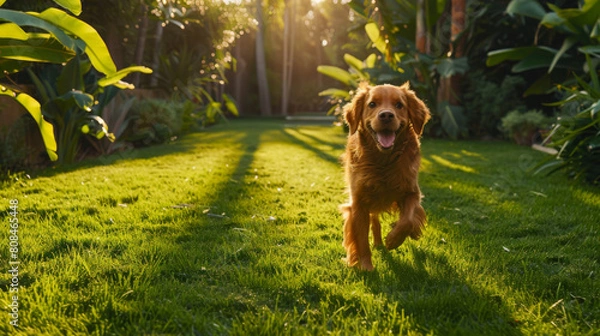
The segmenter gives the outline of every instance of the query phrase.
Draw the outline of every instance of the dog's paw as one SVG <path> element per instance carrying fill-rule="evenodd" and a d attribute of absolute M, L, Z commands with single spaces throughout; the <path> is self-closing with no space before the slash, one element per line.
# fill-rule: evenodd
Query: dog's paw
<path fill-rule="evenodd" d="M 356 270 L 365 271 L 373 271 L 374 267 L 370 258 L 361 259 L 360 261 L 354 261 L 353 263 L 349 262 L 347 257 L 343 258 L 341 258 L 342 262 L 344 262 L 348 267 L 358 269 Z"/>
<path fill-rule="evenodd" d="M 372 263 L 371 258 L 365 258 L 361 260 L 359 269 L 365 271 L 373 271 L 374 269 L 374 267 Z"/>
<path fill-rule="evenodd" d="M 361 266 L 360 269 L 361 271 L 365 271 L 370 272 L 374 271 L 375 269 L 373 265 L 364 265 L 366 266 Z"/>
<path fill-rule="evenodd" d="M 410 235 L 411 238 L 415 240 L 419 240 L 420 239 L 422 235 L 422 231 L 420 230 L 414 230 Z"/>
<path fill-rule="evenodd" d="M 394 249 L 400 246 L 411 233 L 411 230 L 406 230 L 408 228 L 397 225 L 386 237 L 385 241 L 385 245 L 388 250 Z"/>
<path fill-rule="evenodd" d="M 343 257 L 341 260 L 349 267 L 354 267 L 359 264 L 359 259 L 356 254 L 352 253 L 347 253 L 346 257 Z"/>
<path fill-rule="evenodd" d="M 403 237 L 398 236 L 394 237 L 390 237 L 389 234 L 387 238 L 386 236 L 386 243 L 385 245 L 388 250 L 392 250 L 395 249 L 401 245 L 405 241 L 406 237 L 407 236 L 401 236 Z"/>

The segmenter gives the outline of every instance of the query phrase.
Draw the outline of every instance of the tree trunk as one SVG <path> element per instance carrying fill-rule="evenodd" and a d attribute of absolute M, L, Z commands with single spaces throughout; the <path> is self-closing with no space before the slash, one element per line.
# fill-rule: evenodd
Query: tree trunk
<path fill-rule="evenodd" d="M 293 0 L 286 1 L 286 6 L 284 14 L 283 56 L 283 69 L 282 92 L 282 115 L 287 116 L 289 112 L 288 110 L 290 97 L 291 87 L 293 75 L 294 54 L 295 44 L 295 21 L 296 14 L 295 1 Z"/>
<path fill-rule="evenodd" d="M 234 77 L 234 98 L 236 102 L 240 116 L 243 114 L 243 83 L 246 66 L 246 62 L 243 58 L 242 53 L 242 40 L 240 37 L 236 42 L 234 49 L 234 56 L 237 61 L 236 69 Z"/>
<path fill-rule="evenodd" d="M 262 0 L 257 0 L 257 14 L 258 28 L 256 36 L 256 58 L 257 76 L 259 92 L 259 96 L 260 114 L 264 116 L 270 116 L 271 114 L 270 96 L 267 75 L 265 51 L 263 38 L 264 30 L 264 22 L 262 12 Z"/>
<path fill-rule="evenodd" d="M 288 75 L 289 49 L 290 41 L 289 37 L 290 33 L 290 0 L 286 0 L 284 6 L 285 6 L 283 19 L 284 23 L 283 42 L 283 51 L 282 74 L 282 92 L 281 109 L 281 113 L 283 116 L 287 116 L 288 97 L 287 82 Z"/>
<path fill-rule="evenodd" d="M 464 29 L 465 23 L 465 0 L 452 0 L 451 4 L 451 22 L 450 53 L 452 58 L 456 59 L 464 56 L 464 39 L 457 39 Z M 452 105 L 460 105 L 460 99 L 462 94 L 460 89 L 462 76 L 460 75 L 456 75 L 446 78 L 440 78 L 440 86 L 438 90 L 438 100 L 448 102 Z"/>
<path fill-rule="evenodd" d="M 291 14 L 290 31 L 290 38 L 291 40 L 289 52 L 289 68 L 287 81 L 287 90 L 286 94 L 288 98 L 288 104 L 289 106 L 289 101 L 291 97 L 290 94 L 292 85 L 293 71 L 295 50 L 296 34 L 296 0 L 291 0 L 292 2 Z"/>
<path fill-rule="evenodd" d="M 423 54 L 427 53 L 427 37 L 425 15 L 425 0 L 417 0 L 416 13 L 416 34 L 415 38 L 416 46 L 418 52 L 416 56 L 417 60 L 419 59 L 419 53 Z M 417 78 L 419 82 L 424 82 L 424 76 L 419 69 L 415 69 Z"/>
<path fill-rule="evenodd" d="M 427 53 L 427 36 L 425 14 L 425 0 L 417 0 L 416 29 L 416 46 L 417 50 L 421 53 Z"/>
<path fill-rule="evenodd" d="M 138 33 L 138 37 L 136 47 L 134 59 L 134 65 L 142 65 L 143 61 L 148 24 L 148 7 L 145 3 L 141 3 L 141 13 Z M 132 77 L 132 83 L 136 88 L 139 87 L 140 81 L 140 72 L 135 72 Z"/>
<path fill-rule="evenodd" d="M 158 86 L 158 71 L 160 64 L 160 56 L 162 40 L 163 33 L 164 29 L 162 21 L 158 21 L 156 25 L 155 37 L 153 53 L 152 66 L 153 71 L 152 76 L 150 82 L 150 88 L 154 88 Z"/>
<path fill-rule="evenodd" d="M 124 54 L 124 49 L 122 45 L 122 33 L 117 25 L 109 25 L 107 29 L 107 35 L 105 40 L 108 48 L 118 70 L 125 67 Z"/>
<path fill-rule="evenodd" d="M 457 40 L 459 36 L 463 31 L 465 26 L 465 10 L 466 0 L 452 0 L 452 13 L 451 36 L 452 45 L 451 47 L 451 51 L 454 57 L 454 58 L 458 58 L 463 57 L 464 53 L 464 39 Z"/>
<path fill-rule="evenodd" d="M 452 0 L 452 7 L 451 38 L 451 45 L 450 50 L 454 59 L 460 58 L 464 56 L 464 38 L 459 38 L 465 27 L 465 10 L 466 0 Z M 448 94 L 449 94 L 448 101 L 453 105 L 460 105 L 462 75 L 455 75 L 450 78 Z"/>

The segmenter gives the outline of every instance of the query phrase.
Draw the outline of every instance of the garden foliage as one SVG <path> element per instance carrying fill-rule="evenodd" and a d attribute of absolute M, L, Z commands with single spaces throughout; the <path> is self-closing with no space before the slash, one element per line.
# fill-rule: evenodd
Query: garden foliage
<path fill-rule="evenodd" d="M 463 109 L 457 106 L 452 106 L 444 101 L 438 101 L 438 91 L 441 79 L 464 73 L 469 69 L 466 57 L 455 58 L 448 56 L 443 43 L 435 43 L 432 53 L 423 53 L 418 51 L 415 44 L 416 12 L 414 1 L 404 0 L 399 1 L 389 0 L 375 2 L 350 1 L 349 5 L 356 13 L 368 21 L 363 27 L 370 40 L 372 47 L 380 53 L 385 63 L 375 69 L 370 69 L 372 82 L 376 84 L 387 83 L 399 85 L 410 80 L 412 87 L 427 103 L 437 117 L 430 122 L 429 127 L 439 135 L 444 134 L 454 138 L 466 133 L 466 122 Z M 425 21 L 429 29 L 433 27 L 444 11 L 446 1 L 427 0 L 425 6 Z"/>
<path fill-rule="evenodd" d="M 519 76 L 505 76 L 499 84 L 487 78 L 481 69 L 467 75 L 466 78 L 467 83 L 464 95 L 465 117 L 467 118 L 470 134 L 477 137 L 498 137 L 501 133 L 501 120 L 512 110 L 517 110 L 523 113 L 527 108 L 521 97 L 527 81 Z"/>
<path fill-rule="evenodd" d="M 82 77 L 92 66 L 101 76 L 96 82 L 99 92 L 106 86 L 116 86 L 120 88 L 133 88 L 130 84 L 120 81 L 127 75 L 134 72 L 151 73 L 150 69 L 139 66 L 134 66 L 117 70 L 105 43 L 93 27 L 62 10 L 55 8 L 49 8 L 41 12 L 26 12 L 4 9 L 0 9 L 0 26 L 2 33 L 0 37 L 0 76 L 19 72 L 31 65 L 40 63 L 65 64 L 64 73 L 58 83 L 35 79 L 38 89 L 45 88 L 45 93 L 41 92 L 43 106 L 38 100 L 14 87 L 2 85 L 0 94 L 11 96 L 25 108 L 38 124 L 48 155 L 52 161 L 70 162 L 73 158 L 72 148 L 64 148 L 65 144 L 72 147 L 80 136 L 80 132 L 90 131 L 85 127 L 92 119 L 97 121 L 97 125 L 102 125 L 101 118 L 73 118 L 66 116 L 73 113 L 73 109 L 79 109 L 89 113 L 94 102 L 93 96 L 84 92 Z M 55 0 L 56 3 L 75 15 L 81 14 L 81 1 L 73 1 Z M 52 124 L 48 120 L 52 118 L 66 120 L 63 124 Z M 55 136 L 55 127 L 63 128 L 59 132 L 58 148 Z M 89 62 L 89 66 L 80 63 L 81 57 L 85 57 Z M 96 135 L 108 133 L 102 126 Z M 48 89 L 56 84 L 56 90 Z M 6 1 L 0 1 L 1 6 Z"/>
<path fill-rule="evenodd" d="M 546 69 L 545 73 L 528 89 L 526 93 L 544 93 L 555 89 L 553 82 L 560 82 L 558 89 L 567 93 L 567 97 L 554 105 L 560 106 L 570 102 L 577 102 L 579 107 L 575 116 L 564 116 L 559 118 L 547 141 L 549 145 L 558 148 L 557 160 L 543 165 L 540 170 L 552 168 L 568 170 L 576 178 L 582 177 L 593 183 L 600 183 L 600 95 L 600 86 L 597 69 L 600 58 L 600 0 L 585 0 L 579 7 L 563 9 L 549 3 L 550 12 L 546 10 L 540 3 L 534 0 L 513 0 L 506 9 L 509 14 L 529 17 L 539 21 L 539 28 L 536 34 L 536 40 L 541 40 L 535 45 L 497 50 L 489 53 L 487 63 L 490 67 L 505 61 L 516 61 L 511 70 L 517 73 L 537 69 Z M 558 49 L 552 47 L 549 40 L 543 39 L 543 31 L 550 31 L 555 35 L 562 37 L 562 43 Z"/>
<path fill-rule="evenodd" d="M 222 90 L 227 81 L 224 71 L 233 70 L 235 62 L 232 58 L 225 55 L 219 51 L 215 53 L 215 57 L 208 67 L 202 57 L 202 53 L 185 45 L 179 50 L 174 50 L 161 58 L 158 76 L 160 87 L 171 94 L 171 98 L 175 103 L 192 102 L 196 105 L 194 111 L 186 115 L 193 116 L 202 126 L 216 123 L 219 118 L 225 118 L 227 112 L 236 116 L 240 115 L 234 99 Z"/>
<path fill-rule="evenodd" d="M 128 132 L 125 136 L 126 140 L 138 146 L 146 146 L 152 144 L 162 143 L 167 141 L 174 135 L 179 133 L 182 127 L 182 117 L 174 104 L 167 100 L 155 99 L 146 99 L 135 102 L 132 107 L 130 113 L 131 122 Z"/>
<path fill-rule="evenodd" d="M 540 110 L 531 110 L 524 113 L 518 110 L 514 110 L 510 112 L 503 118 L 501 127 L 504 132 L 518 144 L 531 146 L 535 141 L 539 130 L 547 128 L 550 124 L 547 117 Z"/>
<path fill-rule="evenodd" d="M 593 184 L 600 184 L 600 112 L 600 87 L 598 77 L 594 69 L 591 83 L 586 83 L 578 77 L 580 87 L 572 88 L 564 88 L 568 97 L 556 104 L 561 105 L 574 102 L 579 106 L 579 112 L 571 116 L 567 115 L 560 118 L 547 139 L 549 145 L 559 149 L 556 159 L 548 160 L 543 164 L 539 166 L 538 172 L 553 172 L 559 170 L 566 170 L 573 178 L 582 178 Z"/>

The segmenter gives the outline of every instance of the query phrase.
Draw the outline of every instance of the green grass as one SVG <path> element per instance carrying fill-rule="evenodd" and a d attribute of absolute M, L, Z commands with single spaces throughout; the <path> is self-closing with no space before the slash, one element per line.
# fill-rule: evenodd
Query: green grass
<path fill-rule="evenodd" d="M 280 121 L 245 121 L 222 124 L 208 131 L 183 137 L 174 143 L 87 162 L 62 169 L 49 169 L 3 184 L 0 194 L 3 209 L 8 209 L 11 198 L 19 200 L 19 334 L 40 335 L 127 335 L 160 334 L 185 335 L 228 334 L 237 335 L 334 334 L 345 335 L 432 334 L 439 335 L 600 334 L 599 246 L 600 196 L 598 189 L 585 187 L 561 177 L 530 176 L 526 171 L 544 155 L 526 148 L 498 142 L 458 142 L 424 139 L 421 181 L 429 224 L 421 241 L 408 241 L 395 251 L 374 250 L 375 272 L 367 273 L 349 269 L 342 263 L 342 220 L 337 208 L 346 198 L 339 158 L 346 140 L 340 129 L 324 127 L 285 127 Z M 0 213 L 1 297 L 3 308 L 11 303 L 9 264 L 9 212 Z M 7 309 L 0 316 L 0 334 L 14 334 Z M 384 235 L 392 220 L 389 216 L 384 221 Z"/>

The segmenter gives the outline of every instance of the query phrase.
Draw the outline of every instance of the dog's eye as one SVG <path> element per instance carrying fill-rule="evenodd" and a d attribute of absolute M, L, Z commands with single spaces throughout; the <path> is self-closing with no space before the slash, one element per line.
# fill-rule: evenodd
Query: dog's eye
<path fill-rule="evenodd" d="M 404 105 L 400 102 L 397 102 L 395 105 L 395 106 L 397 109 L 401 109 L 403 106 Z"/>
<path fill-rule="evenodd" d="M 367 105 L 371 108 L 372 108 L 376 107 L 376 103 L 372 101 L 373 102 L 371 102 Z"/>

